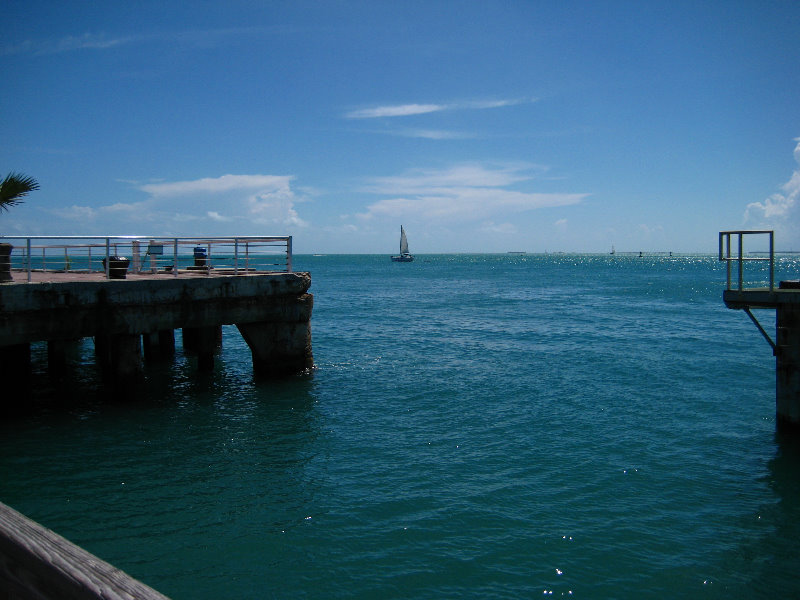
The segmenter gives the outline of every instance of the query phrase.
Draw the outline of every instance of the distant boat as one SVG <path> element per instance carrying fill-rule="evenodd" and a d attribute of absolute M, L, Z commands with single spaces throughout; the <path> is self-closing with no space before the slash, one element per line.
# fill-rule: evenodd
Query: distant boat
<path fill-rule="evenodd" d="M 613 244 L 612 245 L 612 246 L 610 254 L 613 255 L 615 254 L 615 248 Z"/>
<path fill-rule="evenodd" d="M 403 227 L 401 224 L 400 249 L 400 254 L 396 256 L 391 256 L 391 260 L 397 262 L 411 262 L 415 259 L 409 252 L 407 238 Z"/>

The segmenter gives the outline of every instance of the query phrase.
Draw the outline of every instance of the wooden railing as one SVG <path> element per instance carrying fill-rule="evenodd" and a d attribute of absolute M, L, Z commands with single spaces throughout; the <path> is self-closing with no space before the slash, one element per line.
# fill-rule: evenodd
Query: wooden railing
<path fill-rule="evenodd" d="M 49 599 L 57 600 L 169 600 L 165 596 L 83 549 L 4 504 L 0 502 L 0 588 L 2 597 L 18 600 Z"/>

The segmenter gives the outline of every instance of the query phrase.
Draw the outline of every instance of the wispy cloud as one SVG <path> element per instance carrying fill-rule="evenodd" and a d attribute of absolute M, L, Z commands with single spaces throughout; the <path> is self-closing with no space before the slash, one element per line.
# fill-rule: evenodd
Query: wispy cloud
<path fill-rule="evenodd" d="M 131 36 L 111 36 L 101 33 L 87 33 L 80 36 L 68 36 L 52 40 L 43 40 L 37 41 L 27 40 L 13 46 L 5 46 L 0 49 L 0 54 L 4 55 L 23 54 L 41 55 L 56 54 L 86 49 L 92 50 L 105 49 L 116 47 L 131 43 L 138 38 Z"/>
<path fill-rule="evenodd" d="M 446 105 L 428 104 L 407 104 L 405 105 L 396 105 L 384 106 L 355 110 L 347 113 L 346 117 L 353 119 L 362 119 L 386 117 L 398 117 L 423 114 L 441 111 L 446 109 Z"/>
<path fill-rule="evenodd" d="M 503 223 L 499 224 L 489 221 L 479 228 L 479 230 L 485 233 L 508 235 L 514 235 L 518 233 L 518 227 L 511 223 Z"/>
<path fill-rule="evenodd" d="M 748 226 L 774 229 L 780 243 L 792 245 L 800 243 L 800 138 L 795 138 L 797 143 L 793 154 L 798 166 L 794 171 L 788 182 L 781 186 L 783 193 L 775 193 L 762 201 L 748 204 L 745 211 L 744 220 Z"/>
<path fill-rule="evenodd" d="M 479 110 L 497 108 L 527 103 L 536 102 L 536 98 L 526 99 L 507 99 L 476 101 L 456 102 L 440 104 L 420 104 L 416 103 L 378 106 L 353 110 L 346 113 L 345 117 L 351 119 L 364 119 L 394 117 L 403 117 L 444 111 L 461 110 Z"/>
<path fill-rule="evenodd" d="M 245 27 L 241 28 L 224 28 L 201 30 L 172 31 L 131 35 L 111 35 L 104 33 L 85 33 L 81 35 L 70 35 L 55 39 L 28 40 L 12 45 L 0 46 L 0 55 L 11 56 L 9 55 L 25 54 L 37 56 L 63 53 L 84 50 L 104 50 L 134 44 L 153 42 L 173 42 L 187 46 L 210 47 L 228 40 L 236 40 L 247 35 L 259 35 L 280 32 L 279 28 L 263 27 Z"/>
<path fill-rule="evenodd" d="M 378 217 L 419 217 L 431 220 L 486 220 L 503 214 L 523 212 L 546 207 L 564 206 L 581 202 L 588 195 L 579 193 L 543 193 L 510 189 L 514 185 L 534 179 L 530 171 L 541 172 L 544 168 L 534 165 L 519 164 L 500 166 L 489 166 L 480 164 L 457 165 L 449 169 L 418 171 L 399 176 L 372 179 L 363 190 L 375 194 L 393 196 L 369 205 L 366 212 L 359 215 L 363 220 Z"/>
<path fill-rule="evenodd" d="M 663 233 L 664 229 L 662 225 L 658 225 L 638 224 L 638 230 L 643 236 L 648 237 L 657 234 Z"/>
<path fill-rule="evenodd" d="M 140 186 L 140 189 L 155 197 L 162 197 L 181 196 L 199 193 L 204 194 L 217 194 L 236 190 L 249 191 L 270 189 L 288 188 L 293 178 L 292 176 L 254 175 L 232 175 L 228 174 L 215 178 L 205 178 L 194 180 L 147 184 Z"/>
<path fill-rule="evenodd" d="M 404 175 L 376 178 L 369 181 L 365 187 L 366 191 L 379 194 L 416 194 L 444 188 L 459 187 L 482 188 L 498 188 L 529 180 L 545 172 L 547 167 L 526 163 L 515 163 L 496 165 L 490 165 L 479 163 L 467 163 L 440 170 L 424 169 L 412 170 Z"/>
<path fill-rule="evenodd" d="M 405 137 L 438 140 L 453 140 L 470 139 L 478 137 L 477 135 L 463 132 L 442 130 L 422 129 L 400 129 L 402 130 L 384 132 L 390 135 Z"/>

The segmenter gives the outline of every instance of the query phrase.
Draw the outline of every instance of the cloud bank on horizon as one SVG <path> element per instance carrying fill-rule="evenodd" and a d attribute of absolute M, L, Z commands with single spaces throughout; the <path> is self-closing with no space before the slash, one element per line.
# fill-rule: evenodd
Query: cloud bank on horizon
<path fill-rule="evenodd" d="M 94 223 L 95 227 L 107 227 L 122 215 L 128 222 L 163 235 L 211 235 L 222 230 L 223 235 L 250 230 L 254 227 L 286 228 L 303 227 L 307 225 L 299 216 L 295 204 L 304 200 L 292 189 L 293 176 L 259 175 L 228 175 L 217 177 L 207 177 L 195 180 L 138 184 L 137 189 L 147 194 L 148 198 L 132 203 L 116 203 L 95 208 L 75 205 L 57 213 L 61 218 Z"/>
<path fill-rule="evenodd" d="M 519 213 L 579 204 L 589 197 L 589 193 L 544 193 L 514 189 L 521 184 L 528 184 L 548 171 L 547 167 L 531 164 L 493 164 L 467 163 L 440 169 L 415 169 L 399 175 L 369 178 L 358 185 L 357 192 L 382 198 L 369 203 L 353 215 L 342 214 L 336 230 L 355 234 L 369 227 L 370 221 L 381 220 L 391 223 L 423 219 L 430 223 L 472 222 L 476 231 L 507 235 L 519 233 L 519 228 L 511 221 L 496 223 Z M 312 228 L 313 223 L 301 216 L 303 204 L 312 205 L 314 200 L 297 192 L 296 175 L 227 174 L 193 180 L 139 184 L 134 187 L 148 197 L 136 202 L 104 205 L 97 207 L 75 205 L 51 211 L 60 218 L 92 227 L 109 227 L 123 215 L 126 222 L 148 228 L 149 233 L 164 235 L 228 235 L 265 227 L 284 227 L 296 231 Z M 753 229 L 775 229 L 778 241 L 797 241 L 800 224 L 800 138 L 795 138 L 794 158 L 798 166 L 779 192 L 747 205 L 743 217 L 744 226 Z M 664 230 L 661 225 L 638 224 L 638 230 L 647 237 Z M 552 224 L 557 230 L 568 226 L 568 218 L 559 218 Z"/>
<path fill-rule="evenodd" d="M 395 220 L 412 217 L 441 222 L 466 221 L 490 222 L 494 219 L 511 214 L 549 207 L 561 207 L 581 202 L 588 194 L 572 193 L 549 194 L 509 189 L 514 185 L 533 178 L 522 173 L 531 166 L 519 165 L 494 167 L 477 164 L 467 164 L 441 170 L 421 170 L 399 176 L 374 178 L 363 188 L 372 195 L 393 196 L 368 205 L 366 212 L 357 214 L 360 219 L 387 217 Z"/>
<path fill-rule="evenodd" d="M 223 225 L 226 231 L 243 230 L 256 226 L 307 228 L 311 224 L 300 216 L 298 204 L 313 202 L 292 187 L 296 176 L 259 174 L 249 175 L 228 174 L 218 177 L 209 177 L 193 180 L 139 184 L 135 188 L 149 196 L 141 201 L 92 207 L 75 205 L 54 211 L 60 218 L 103 226 L 124 214 L 129 222 L 165 234 L 213 233 Z M 482 228 L 508 233 L 516 228 L 510 223 L 495 225 L 494 219 L 547 207 L 568 206 L 582 201 L 588 194 L 574 193 L 558 194 L 516 190 L 512 187 L 531 181 L 548 169 L 539 165 L 518 164 L 508 165 L 490 165 L 470 163 L 437 170 L 420 169 L 396 176 L 371 178 L 360 185 L 360 192 L 373 196 L 392 196 L 371 203 L 353 217 L 344 215 L 340 218 L 354 220 L 350 231 L 358 231 L 366 222 L 384 218 L 393 223 L 398 219 L 412 220 L 421 218 L 431 222 L 451 223 L 455 221 L 475 222 Z"/>

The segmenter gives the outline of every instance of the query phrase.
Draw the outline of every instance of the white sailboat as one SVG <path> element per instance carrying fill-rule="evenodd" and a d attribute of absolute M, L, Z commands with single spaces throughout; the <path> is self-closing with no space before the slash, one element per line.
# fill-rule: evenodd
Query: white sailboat
<path fill-rule="evenodd" d="M 407 238 L 403 227 L 401 224 L 400 249 L 400 254 L 396 256 L 391 256 L 391 260 L 397 262 L 411 262 L 415 259 L 409 252 Z"/>

